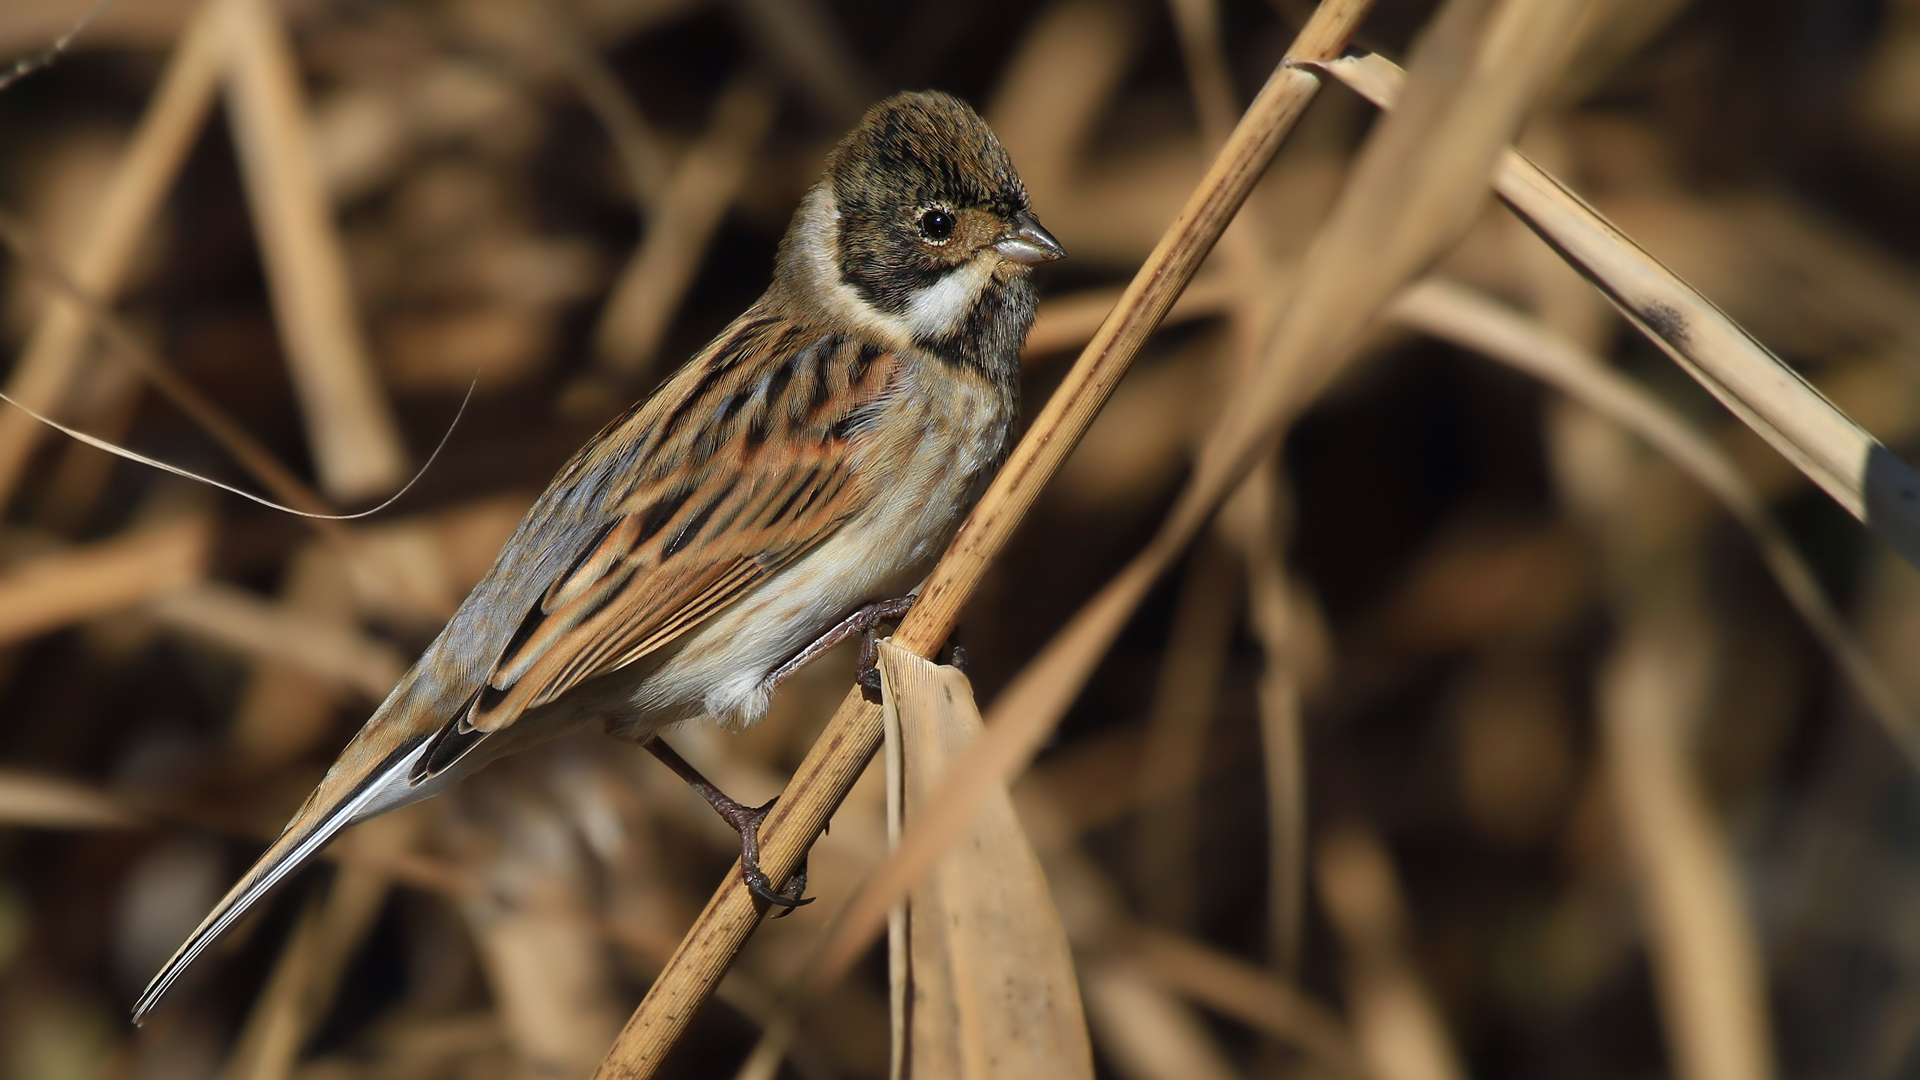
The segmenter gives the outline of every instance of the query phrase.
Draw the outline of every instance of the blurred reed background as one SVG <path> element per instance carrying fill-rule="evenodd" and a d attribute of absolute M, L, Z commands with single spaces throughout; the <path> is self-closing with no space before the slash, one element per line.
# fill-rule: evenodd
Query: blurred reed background
<path fill-rule="evenodd" d="M 586 1077 L 738 851 L 723 823 L 643 751 L 592 734 L 494 766 L 447 797 L 357 829 L 141 1031 L 124 1021 L 132 996 L 294 806 L 487 564 L 537 490 L 572 450 L 759 294 L 788 216 L 830 145 L 870 101 L 894 88 L 943 87 L 972 99 L 1000 133 L 1071 261 L 1045 271 L 1026 387 L 1031 415 L 1098 324 L 1310 10 L 1307 0 L 1054 0 L 1044 3 L 841 0 L 114 0 L 55 59 L 0 91 L 0 196 L 8 393 L 135 450 L 306 506 L 365 507 L 397 489 L 432 450 L 476 377 L 474 400 L 433 468 L 395 507 L 368 521 L 318 527 L 114 458 L 0 412 L 0 1078 Z M 1436 272 L 1454 292 L 1405 302 L 1127 626 L 1015 797 L 1066 918 L 1100 1075 L 1137 1080 L 1333 1076 L 1743 1079 L 1920 1076 L 1920 784 L 1880 717 L 1920 709 L 1920 578 L 1640 337 L 1525 227 L 1491 203 Z M 1916 0 L 1597 0 L 1519 143 L 1895 449 L 1912 451 L 1920 426 L 1920 10 Z M 983 704 L 1153 533 L 1342 183 L 1375 109 L 1330 81 L 1220 247 L 974 597 L 961 631 Z M 1464 302 L 1496 301 L 1646 387 L 1769 504 L 1891 689 L 1870 711 L 1733 516 L 1661 452 L 1444 329 Z M 828 919 L 886 851 L 877 766 L 813 853 L 814 907 L 761 929 L 662 1075 L 731 1076 Z M 849 685 L 852 656 L 833 655 L 784 686 L 766 723 L 739 737 L 692 728 L 675 745 L 739 799 L 773 796 Z M 783 1076 L 888 1075 L 885 949 L 806 1013 Z M 0 57 L 31 57 L 88 16 L 93 0 L 0 5 Z M 1382 0 L 1358 42 L 1403 56 L 1435 5 Z"/>

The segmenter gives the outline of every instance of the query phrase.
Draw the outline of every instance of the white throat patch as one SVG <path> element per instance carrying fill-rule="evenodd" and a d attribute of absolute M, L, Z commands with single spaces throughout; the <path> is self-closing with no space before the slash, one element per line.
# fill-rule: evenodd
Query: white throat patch
<path fill-rule="evenodd" d="M 915 294 L 908 305 L 907 320 L 916 336 L 922 338 L 940 338 L 953 331 L 972 309 L 983 291 L 990 283 L 992 268 L 987 260 L 978 258 L 953 270 L 937 282 Z"/>
<path fill-rule="evenodd" d="M 939 281 L 916 294 L 904 314 L 891 314 L 875 308 L 842 280 L 830 238 L 837 237 L 840 214 L 832 190 L 823 184 L 809 193 L 803 204 L 804 224 L 799 233 L 798 253 L 820 298 L 857 325 L 899 348 L 911 346 L 917 338 L 940 338 L 953 330 L 965 317 L 992 278 L 991 260 L 977 259 L 950 272 Z"/>

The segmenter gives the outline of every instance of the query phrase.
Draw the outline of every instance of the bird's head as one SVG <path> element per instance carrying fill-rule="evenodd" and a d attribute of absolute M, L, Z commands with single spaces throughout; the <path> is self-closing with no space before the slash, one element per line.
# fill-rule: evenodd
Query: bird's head
<path fill-rule="evenodd" d="M 829 156 L 825 174 L 800 210 L 782 248 L 782 276 L 799 279 L 817 299 L 869 330 L 881 330 L 935 352 L 993 350 L 1005 346 L 993 325 L 1016 321 L 1022 337 L 1032 312 L 1031 266 L 1064 257 L 1064 250 L 1033 215 L 1026 190 L 999 138 L 965 102 L 943 92 L 899 93 L 873 106 Z"/>

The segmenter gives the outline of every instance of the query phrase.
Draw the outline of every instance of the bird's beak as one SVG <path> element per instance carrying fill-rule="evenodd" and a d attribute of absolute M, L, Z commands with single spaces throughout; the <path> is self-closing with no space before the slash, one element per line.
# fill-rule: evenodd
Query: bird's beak
<path fill-rule="evenodd" d="M 995 242 L 994 247 L 1004 257 L 1012 261 L 1030 265 L 1058 260 L 1066 256 L 1065 248 L 1028 212 L 1022 211 L 1013 218 L 1011 231 Z"/>

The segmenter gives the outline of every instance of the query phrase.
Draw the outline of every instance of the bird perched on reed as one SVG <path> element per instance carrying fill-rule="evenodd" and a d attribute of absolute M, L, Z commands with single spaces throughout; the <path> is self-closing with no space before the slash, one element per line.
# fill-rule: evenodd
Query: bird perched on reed
<path fill-rule="evenodd" d="M 742 833 L 744 874 L 758 896 L 789 907 L 801 902 L 797 888 L 775 893 L 753 859 L 755 830 L 764 811 L 728 801 L 654 738 L 664 727 L 705 715 L 736 729 L 760 720 L 780 679 L 826 648 L 898 614 L 1006 455 L 1017 406 L 1019 352 L 1036 308 L 1029 268 L 1065 254 L 1032 214 L 1025 188 L 996 136 L 964 102 L 940 92 L 902 93 L 874 106 L 833 151 L 782 240 L 770 288 L 657 391 L 603 429 L 557 474 L 457 613 L 365 724 L 283 832 L 163 967 L 135 1005 L 136 1022 L 147 1015 L 184 969 L 252 906 L 349 824 L 435 795 L 488 761 L 597 721 L 616 737 L 642 740 L 700 788 Z"/>

